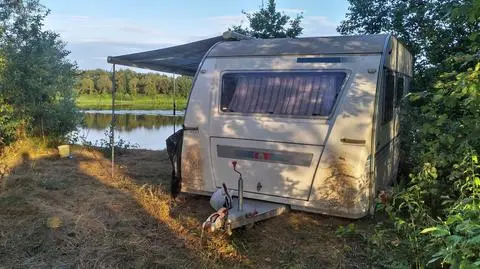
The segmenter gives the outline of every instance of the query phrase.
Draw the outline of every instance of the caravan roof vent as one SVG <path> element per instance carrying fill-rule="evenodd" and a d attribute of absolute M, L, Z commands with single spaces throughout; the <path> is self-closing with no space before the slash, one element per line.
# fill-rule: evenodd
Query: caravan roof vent
<path fill-rule="evenodd" d="M 222 36 L 224 40 L 234 41 L 245 40 L 253 39 L 253 38 L 233 31 L 225 31 Z"/>

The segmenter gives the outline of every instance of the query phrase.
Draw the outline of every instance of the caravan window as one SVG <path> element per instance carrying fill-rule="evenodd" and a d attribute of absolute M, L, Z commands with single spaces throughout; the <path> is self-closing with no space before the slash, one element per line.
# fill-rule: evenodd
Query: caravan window
<path fill-rule="evenodd" d="M 278 115 L 311 116 L 328 116 L 332 109 L 346 77 L 346 72 L 252 72 L 246 73 L 228 73 L 223 75 L 222 80 L 221 111 L 226 112 L 251 113 L 264 113 Z"/>
<path fill-rule="evenodd" d="M 402 97 L 403 99 L 404 93 L 404 78 L 403 76 L 400 76 L 398 77 L 397 78 L 396 98 L 395 105 L 396 107 L 400 104 Z"/>
<path fill-rule="evenodd" d="M 392 71 L 388 70 L 386 72 L 386 77 L 384 89 L 383 111 L 383 118 L 382 122 L 387 123 L 391 121 L 393 117 L 394 94 L 395 86 L 395 79 L 394 74 Z"/>

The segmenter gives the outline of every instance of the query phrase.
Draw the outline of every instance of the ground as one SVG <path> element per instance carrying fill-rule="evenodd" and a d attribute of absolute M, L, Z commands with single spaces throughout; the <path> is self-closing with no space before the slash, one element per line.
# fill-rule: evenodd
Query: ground
<path fill-rule="evenodd" d="M 335 235 L 338 228 L 354 222 L 356 226 L 368 228 L 371 223 L 369 219 L 355 221 L 299 212 L 293 212 L 256 224 L 253 228 L 235 231 L 232 236 L 222 235 L 209 236 L 203 245 L 200 239 L 201 223 L 212 212 L 207 197 L 183 194 L 173 201 L 167 193 L 170 166 L 165 152 L 138 150 L 129 151 L 117 157 L 116 177 L 112 180 L 109 162 L 100 151 L 78 147 L 73 149 L 73 158 L 60 158 L 56 151 L 37 148 L 30 142 L 22 142 L 6 151 L 0 165 L 0 197 L 0 268 L 370 268 L 371 259 L 363 241 L 356 237 L 348 238 Z"/>

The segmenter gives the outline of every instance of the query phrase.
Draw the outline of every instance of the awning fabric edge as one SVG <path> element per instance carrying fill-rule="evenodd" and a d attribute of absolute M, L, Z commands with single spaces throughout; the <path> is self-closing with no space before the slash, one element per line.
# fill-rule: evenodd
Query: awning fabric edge
<path fill-rule="evenodd" d="M 219 42 L 224 41 L 224 36 L 218 36 L 214 37 L 193 42 L 175 46 L 160 49 L 141 52 L 117 56 L 110 56 L 106 59 L 108 63 L 146 69 L 170 73 L 192 76 L 195 74 L 198 67 L 204 56 L 212 46 Z"/>
<path fill-rule="evenodd" d="M 151 70 L 154 71 L 164 72 L 169 73 L 173 73 L 181 75 L 194 76 L 196 71 L 192 71 L 181 68 L 167 67 L 168 66 L 164 65 L 161 67 L 144 63 L 137 63 L 129 61 L 125 61 L 112 56 L 107 57 L 107 62 L 111 64 L 115 64 L 132 67 Z"/>

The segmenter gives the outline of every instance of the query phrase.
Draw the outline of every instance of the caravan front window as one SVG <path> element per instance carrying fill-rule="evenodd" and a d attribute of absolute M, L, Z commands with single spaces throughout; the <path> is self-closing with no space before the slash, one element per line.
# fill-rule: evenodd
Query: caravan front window
<path fill-rule="evenodd" d="M 279 115 L 310 116 L 328 116 L 332 109 L 346 77 L 346 72 L 258 72 L 228 73 L 223 75 L 222 82 L 221 111 L 226 112 L 251 113 L 259 113 Z"/>

